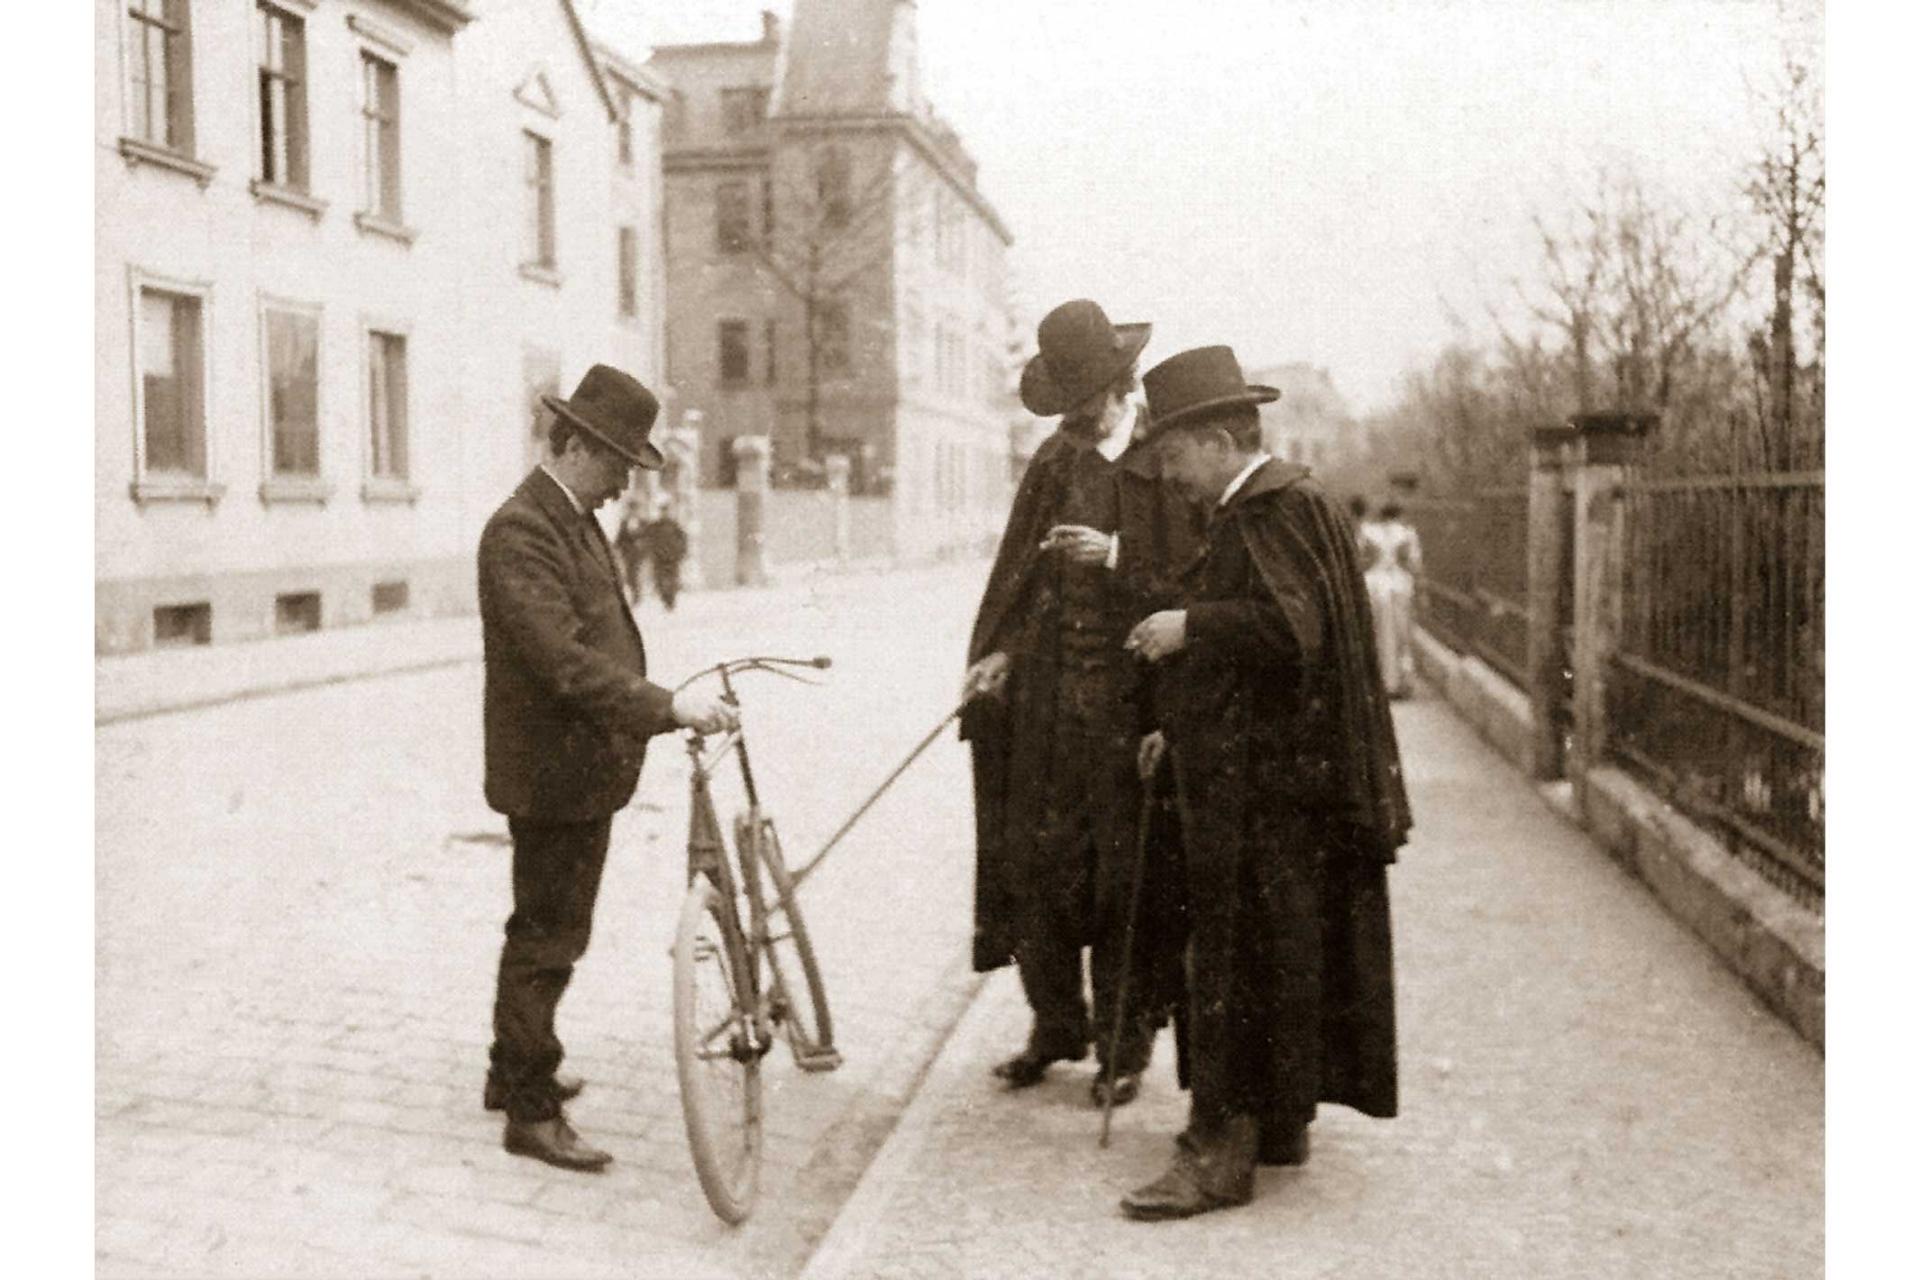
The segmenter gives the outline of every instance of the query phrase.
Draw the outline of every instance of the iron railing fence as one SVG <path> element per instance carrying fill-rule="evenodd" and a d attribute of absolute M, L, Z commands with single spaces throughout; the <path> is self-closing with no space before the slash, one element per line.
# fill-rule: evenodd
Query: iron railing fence
<path fill-rule="evenodd" d="M 1420 536 L 1424 564 L 1416 599 L 1416 615 L 1424 629 L 1457 652 L 1475 654 L 1522 688 L 1526 686 L 1527 642 L 1528 492 L 1526 486 L 1487 488 L 1463 498 L 1414 498 L 1405 503 L 1408 518 Z"/>
<path fill-rule="evenodd" d="M 1654 785 L 1671 803 L 1725 836 L 1741 858 L 1803 902 L 1824 909 L 1824 472 L 1818 471 L 1709 476 L 1659 476 L 1640 471 L 1624 481 L 1622 599 L 1615 655 L 1606 682 L 1606 748 L 1615 759 Z"/>

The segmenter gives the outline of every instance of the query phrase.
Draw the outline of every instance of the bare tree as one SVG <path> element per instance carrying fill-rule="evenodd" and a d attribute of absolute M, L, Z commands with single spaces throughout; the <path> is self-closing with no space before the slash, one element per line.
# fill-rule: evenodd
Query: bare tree
<path fill-rule="evenodd" d="M 806 375 L 805 441 L 808 460 L 817 462 L 822 454 L 821 409 L 823 376 L 849 356 L 853 339 L 847 309 L 849 297 L 859 283 L 887 267 L 899 228 L 898 205 L 914 188 L 898 171 L 909 163 L 890 150 L 856 183 L 851 149 L 838 142 L 822 142 L 807 150 L 805 173 L 798 178 L 790 171 L 772 176 L 761 233 L 748 247 L 770 277 L 800 304 Z M 908 212 L 908 219 L 918 218 L 917 208 Z"/>
<path fill-rule="evenodd" d="M 1767 328 L 1755 331 L 1748 345 L 1764 394 L 1758 407 L 1768 465 L 1786 467 L 1802 435 L 1823 436 L 1824 399 L 1824 226 L 1825 176 L 1821 85 L 1812 69 L 1797 55 L 1789 54 L 1771 94 L 1768 147 L 1752 168 L 1745 195 L 1763 223 L 1762 253 L 1771 264 L 1771 304 Z M 1796 332 L 1803 319 L 1811 329 L 1811 349 L 1803 367 Z M 1806 387 L 1800 386 L 1801 373 L 1808 374 Z M 1798 304 L 1803 297 L 1808 305 L 1804 314 Z"/>

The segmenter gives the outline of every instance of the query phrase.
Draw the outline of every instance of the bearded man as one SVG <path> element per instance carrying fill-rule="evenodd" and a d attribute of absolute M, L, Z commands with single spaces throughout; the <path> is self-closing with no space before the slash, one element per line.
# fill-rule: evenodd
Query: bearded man
<path fill-rule="evenodd" d="M 1125 1012 L 1116 1008 L 1132 889 L 1133 835 L 1147 797 L 1134 770 L 1142 719 L 1139 672 L 1121 647 L 1129 628 L 1168 595 L 1179 566 L 1199 551 L 1199 514 L 1164 482 L 1150 453 L 1130 444 L 1137 359 L 1151 332 L 1147 324 L 1113 325 L 1096 302 L 1075 299 L 1051 311 L 1037 329 L 1038 353 L 1022 373 L 1021 400 L 1036 416 L 1062 415 L 1061 427 L 1038 448 L 1021 481 L 972 632 L 961 733 L 973 749 L 978 847 L 974 968 L 982 973 L 1014 961 L 1035 1019 L 1025 1047 L 994 1069 L 1010 1089 L 1035 1086 L 1054 1062 L 1082 1060 L 1095 1039 L 1103 1069 L 1090 1090 L 1095 1103 L 1132 1101 L 1173 985 L 1162 980 L 1175 968 L 1152 890 L 1135 935 L 1135 978 Z M 1091 947 L 1092 1024 L 1084 993 L 1082 951 Z M 1169 807 L 1154 844 L 1175 839 Z M 1117 1047 L 1107 1042 L 1118 1021 Z"/>

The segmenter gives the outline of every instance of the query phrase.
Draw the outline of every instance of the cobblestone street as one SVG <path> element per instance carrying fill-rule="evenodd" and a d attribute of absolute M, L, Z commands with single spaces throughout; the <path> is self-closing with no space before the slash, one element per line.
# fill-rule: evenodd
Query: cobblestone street
<path fill-rule="evenodd" d="M 494 966 L 510 896 L 505 824 L 480 797 L 480 668 L 446 643 L 447 623 L 420 624 L 442 666 L 107 725 L 98 731 L 97 1250 L 102 1276 L 790 1276 L 825 1229 L 969 995 L 971 832 L 963 748 L 948 733 L 897 785 L 807 886 L 804 897 L 847 1062 L 835 1075 L 801 1075 L 783 1053 L 769 1059 L 767 1168 L 758 1212 L 742 1230 L 725 1229 L 707 1212 L 686 1153 L 671 1051 L 668 951 L 683 878 L 686 762 L 677 738 L 656 739 L 635 804 L 617 821 L 591 948 L 560 1011 L 569 1064 L 591 1082 L 571 1111 L 583 1132 L 616 1153 L 603 1177 L 564 1173 L 499 1150 L 499 1118 L 480 1109 Z M 653 671 L 669 682 L 717 658 L 753 652 L 831 653 L 825 689 L 761 679 L 742 686 L 760 780 L 793 860 L 808 856 L 951 704 L 981 564 L 878 577 L 855 575 L 762 591 L 695 594 L 673 616 L 642 606 Z M 123 665 L 114 675 L 126 705 L 139 699 Z"/>

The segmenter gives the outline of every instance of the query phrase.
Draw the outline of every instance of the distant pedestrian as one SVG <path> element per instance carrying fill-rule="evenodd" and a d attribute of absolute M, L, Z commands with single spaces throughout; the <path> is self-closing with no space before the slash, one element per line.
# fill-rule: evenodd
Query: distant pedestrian
<path fill-rule="evenodd" d="M 1347 509 L 1350 530 L 1357 541 L 1368 519 L 1369 513 L 1369 503 L 1363 495 L 1356 494 L 1349 497 Z"/>
<path fill-rule="evenodd" d="M 1059 428 L 1039 446 L 1021 479 L 969 641 L 962 733 L 973 749 L 977 841 L 974 967 L 982 972 L 1015 962 L 1034 1018 L 1025 1046 L 993 1069 L 1009 1089 L 1035 1086 L 1054 1062 L 1084 1060 L 1091 1039 L 1112 1071 L 1114 1104 L 1135 1098 L 1164 1005 L 1154 980 L 1177 967 L 1168 948 L 1156 946 L 1155 917 L 1136 933 L 1135 980 L 1117 1050 L 1107 1062 L 1122 967 L 1137 823 L 1145 798 L 1135 767 L 1140 730 L 1140 674 L 1121 648 L 1129 627 L 1171 593 L 1176 570 L 1198 551 L 1200 513 L 1166 484 L 1150 451 L 1130 442 L 1137 359 L 1151 332 L 1148 324 L 1113 325 L 1098 304 L 1080 299 L 1055 308 L 1038 326 L 1038 351 L 1020 380 L 1023 404 L 1038 417 L 1062 416 Z M 1089 1022 L 1082 954 L 1090 946 L 1093 1007 Z M 1106 1096 L 1105 1071 L 1092 1086 L 1096 1103 Z M 1167 822 L 1154 839 L 1172 840 Z"/>
<path fill-rule="evenodd" d="M 663 501 L 658 508 L 655 518 L 646 525 L 644 531 L 644 546 L 651 565 L 654 586 L 668 611 L 674 610 L 680 589 L 682 565 L 688 551 L 689 541 L 683 526 L 672 517 L 667 503 Z"/>
<path fill-rule="evenodd" d="M 1418 532 L 1403 519 L 1403 508 L 1391 499 L 1382 506 L 1377 519 L 1364 522 L 1360 530 L 1361 556 L 1372 613 L 1381 673 L 1390 697 L 1402 698 L 1411 694 L 1414 674 L 1413 617 L 1416 582 L 1423 566 Z"/>
<path fill-rule="evenodd" d="M 1166 1173 L 1122 1199 L 1123 1212 L 1141 1220 L 1180 1218 L 1249 1201 L 1257 1163 L 1303 1165 L 1317 1102 L 1338 1102 L 1380 1118 L 1397 1113 L 1394 997 L 1386 871 L 1411 824 L 1393 725 L 1379 676 L 1364 588 L 1346 522 L 1306 471 L 1262 451 L 1257 405 L 1279 398 L 1278 390 L 1246 384 L 1230 347 L 1184 351 L 1148 371 L 1144 379 L 1155 442 L 1169 474 L 1212 510 L 1204 555 L 1186 577 L 1181 607 L 1154 613 L 1132 629 L 1127 645 L 1164 672 L 1158 731 L 1142 744 L 1143 757 L 1169 755 L 1182 808 L 1189 989 L 1181 1015 L 1184 1080 L 1191 1092 L 1189 1119 Z"/>
<path fill-rule="evenodd" d="M 687 725 L 707 733 L 737 725 L 737 714 L 720 699 L 689 690 L 677 693 L 648 681 L 644 646 L 595 510 L 627 487 L 634 467 L 660 468 L 663 458 L 648 439 L 659 402 L 638 380 L 604 365 L 594 365 L 569 400 L 542 396 L 556 416 L 549 437 L 550 454 L 489 519 L 479 542 L 478 582 L 484 656 L 485 795 L 490 807 L 506 815 L 513 844 L 513 903 L 500 956 L 485 1107 L 506 1111 L 505 1148 L 563 1168 L 596 1171 L 612 1158 L 582 1141 L 565 1119 L 561 1105 L 584 1087 L 578 1079 L 556 1075 L 564 1053 L 553 1024 L 558 1003 L 587 944 L 613 816 L 634 794 L 649 738 Z"/>
<path fill-rule="evenodd" d="M 618 553 L 628 602 L 637 605 L 642 597 L 642 569 L 647 557 L 647 545 L 646 530 L 649 523 L 637 505 L 630 503 L 624 508 L 614 541 L 615 548 Z"/>

